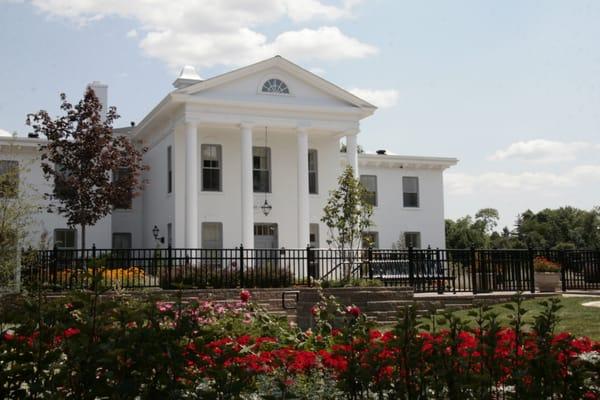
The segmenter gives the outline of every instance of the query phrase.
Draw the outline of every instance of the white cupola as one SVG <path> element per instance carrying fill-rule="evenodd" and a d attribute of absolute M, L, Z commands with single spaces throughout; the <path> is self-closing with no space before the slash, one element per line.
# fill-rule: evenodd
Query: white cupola
<path fill-rule="evenodd" d="M 177 79 L 173 82 L 173 86 L 178 89 L 180 89 L 194 84 L 199 82 L 203 80 L 198 74 L 193 66 L 187 65 L 182 68 L 182 69 Z"/>

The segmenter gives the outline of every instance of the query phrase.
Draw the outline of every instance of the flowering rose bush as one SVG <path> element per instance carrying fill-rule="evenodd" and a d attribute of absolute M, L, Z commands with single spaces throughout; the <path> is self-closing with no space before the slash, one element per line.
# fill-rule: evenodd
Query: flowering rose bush
<path fill-rule="evenodd" d="M 139 301 L 126 297 L 103 299 L 88 293 L 77 293 L 62 299 L 31 298 L 2 315 L 0 341 L 0 398 L 21 399 L 69 398 L 84 399 L 106 398 L 273 399 L 499 399 L 600 399 L 600 343 L 564 332 L 555 333 L 557 305 L 556 301 L 544 301 L 544 312 L 532 319 L 526 319 L 519 298 L 511 305 L 514 315 L 512 326 L 500 327 L 493 313 L 483 307 L 473 312 L 474 329 L 452 314 L 431 317 L 426 323 L 418 320 L 414 309 L 408 308 L 401 313 L 394 329 L 384 332 L 375 329 L 357 306 L 342 307 L 332 299 L 324 299 L 311 310 L 317 322 L 312 330 L 303 331 L 281 319 L 274 318 L 250 302 L 250 293 L 242 290 L 239 302 L 221 304 L 203 301 L 183 301 L 181 296 L 172 301 L 157 299 Z"/>

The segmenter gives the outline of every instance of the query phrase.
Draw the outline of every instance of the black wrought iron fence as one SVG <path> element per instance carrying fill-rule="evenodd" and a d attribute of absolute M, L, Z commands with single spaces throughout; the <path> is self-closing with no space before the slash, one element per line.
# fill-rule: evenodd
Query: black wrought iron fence
<path fill-rule="evenodd" d="M 160 249 L 100 249 L 72 250 L 60 249 L 31 251 L 21 256 L 24 263 L 23 278 L 29 282 L 44 283 L 59 290 L 91 287 L 94 275 L 105 285 L 127 288 L 176 288 L 288 287 L 312 284 L 314 280 L 343 283 L 360 279 L 375 279 L 388 286 L 410 286 L 417 292 L 450 292 L 535 291 L 534 261 L 536 257 L 545 257 L 561 266 L 562 289 L 600 289 L 600 252 L 584 250 L 519 250 L 441 249 L 354 249 L 350 250 L 302 248 L 290 249 L 246 249 L 242 247 L 226 249 L 180 249 L 171 247 Z"/>

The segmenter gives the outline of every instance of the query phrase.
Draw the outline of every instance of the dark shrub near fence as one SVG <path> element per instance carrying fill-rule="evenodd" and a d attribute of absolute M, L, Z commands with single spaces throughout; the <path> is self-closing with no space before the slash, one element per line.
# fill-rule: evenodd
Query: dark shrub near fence
<path fill-rule="evenodd" d="M 88 250 L 56 250 L 32 251 L 22 257 L 25 261 L 23 278 L 31 282 L 41 282 L 59 289 L 90 287 L 92 274 L 100 274 L 105 284 L 129 288 L 161 287 L 211 288 L 260 287 L 286 287 L 311 284 L 316 278 L 324 282 L 375 280 L 386 286 L 410 286 L 417 292 L 452 292 L 535 291 L 534 258 L 542 256 L 561 266 L 562 289 L 600 289 L 600 252 L 584 250 L 543 250 L 411 249 L 403 250 L 379 249 L 342 250 L 332 249 L 243 249 L 141 249 L 119 250 L 93 248 Z"/>

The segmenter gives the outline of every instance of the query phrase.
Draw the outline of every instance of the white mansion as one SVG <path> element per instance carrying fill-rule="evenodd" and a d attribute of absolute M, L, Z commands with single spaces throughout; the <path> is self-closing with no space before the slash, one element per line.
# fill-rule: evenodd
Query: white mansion
<path fill-rule="evenodd" d="M 129 209 L 118 209 L 87 231 L 87 242 L 101 248 L 154 248 L 157 244 L 156 236 L 178 248 L 214 248 L 243 246 L 250 248 L 304 247 L 310 244 L 316 247 L 327 247 L 328 230 L 320 220 L 330 190 L 334 189 L 343 166 L 350 163 L 369 192 L 374 205 L 373 228 L 367 233 L 378 247 L 389 248 L 401 239 L 418 247 L 445 247 L 444 225 L 443 171 L 457 162 L 454 158 L 399 156 L 379 151 L 375 154 L 357 153 L 357 140 L 361 120 L 373 114 L 377 107 L 281 57 L 276 57 L 202 81 L 191 67 L 186 67 L 174 84 L 175 88 L 134 127 L 115 129 L 115 134 L 128 135 L 148 148 L 144 161 L 150 168 L 145 174 L 148 183 L 143 193 L 133 200 Z M 42 194 L 52 189 L 44 179 L 39 165 L 37 148 L 42 139 L 0 136 L 0 172 L 11 162 L 33 163 L 20 177 Z M 59 215 L 41 212 L 31 239 L 33 246 L 44 230 L 52 242 L 61 247 L 76 247 L 79 238 L 75 229 L 70 229 Z M 91 85 L 106 109 L 107 87 L 96 82 Z M 346 141 L 348 151 L 340 153 L 340 141 Z"/>

